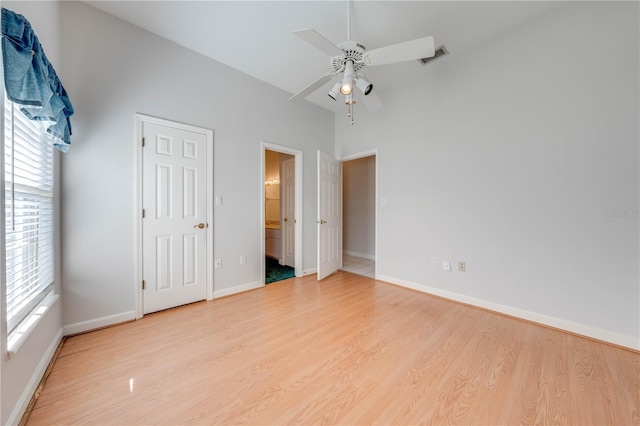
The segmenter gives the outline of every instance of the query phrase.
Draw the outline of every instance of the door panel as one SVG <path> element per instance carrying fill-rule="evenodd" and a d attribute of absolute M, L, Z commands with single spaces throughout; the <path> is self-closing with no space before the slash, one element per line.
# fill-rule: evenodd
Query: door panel
<path fill-rule="evenodd" d="M 333 157 L 318 151 L 318 243 L 317 277 L 319 281 L 342 267 L 342 226 L 341 163 Z"/>
<path fill-rule="evenodd" d="M 207 139 L 205 134 L 185 130 L 153 123 L 143 122 L 143 134 L 145 145 L 143 152 L 143 207 L 145 214 L 143 221 L 143 278 L 146 285 L 143 294 L 143 314 L 206 299 L 207 273 L 207 232 L 206 228 L 207 214 L 206 198 L 207 156 Z M 202 228 L 198 227 L 200 223 L 205 224 Z"/>
<path fill-rule="evenodd" d="M 295 158 L 282 162 L 282 210 L 283 221 L 281 222 L 282 236 L 281 236 L 283 260 L 284 264 L 291 267 L 295 267 L 295 225 L 296 221 L 295 212 Z"/>

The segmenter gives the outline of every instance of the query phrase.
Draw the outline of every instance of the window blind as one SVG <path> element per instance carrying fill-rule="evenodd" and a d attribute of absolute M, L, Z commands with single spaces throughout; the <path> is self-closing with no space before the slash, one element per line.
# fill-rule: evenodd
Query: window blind
<path fill-rule="evenodd" d="M 53 188 L 53 150 L 51 136 L 35 121 L 30 120 L 21 112 L 17 106 L 4 98 L 5 231 L 7 315 L 8 332 L 12 331 L 34 308 L 46 295 L 53 286 L 54 274 L 53 213 L 54 209 Z"/>

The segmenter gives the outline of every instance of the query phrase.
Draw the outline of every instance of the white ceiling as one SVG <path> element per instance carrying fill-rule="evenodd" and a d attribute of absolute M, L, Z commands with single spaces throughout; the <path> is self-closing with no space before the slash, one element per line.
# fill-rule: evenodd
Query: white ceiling
<path fill-rule="evenodd" d="M 347 1 L 302 1 L 87 1 L 88 4 L 275 86 L 293 94 L 330 70 L 328 57 L 292 34 L 296 29 L 312 28 L 337 44 L 347 39 Z M 564 3 L 555 1 L 368 1 L 358 0 L 352 4 L 352 39 L 360 41 L 368 50 L 429 35 L 434 35 L 436 46 L 444 44 L 450 52 L 449 57 L 440 58 L 441 63 L 456 55 L 460 55 L 521 24 Z M 428 72 L 437 62 L 423 67 L 417 60 L 398 64 L 366 68 L 367 76 L 379 93 L 410 80 L 418 74 Z M 345 110 L 341 100 L 333 101 L 326 95 L 332 83 L 324 87 L 306 99 L 332 111 Z"/>

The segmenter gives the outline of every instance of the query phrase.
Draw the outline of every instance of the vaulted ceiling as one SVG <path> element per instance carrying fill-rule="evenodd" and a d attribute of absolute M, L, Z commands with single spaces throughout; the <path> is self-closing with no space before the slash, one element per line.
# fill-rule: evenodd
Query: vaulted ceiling
<path fill-rule="evenodd" d="M 328 57 L 292 34 L 295 29 L 312 28 L 337 44 L 347 39 L 347 1 L 302 1 L 86 1 L 90 5 L 293 94 L 330 70 Z M 383 93 L 399 85 L 410 84 L 412 80 L 456 56 L 464 54 L 526 22 L 563 4 L 557 1 L 359 1 L 352 3 L 351 39 L 361 42 L 368 50 L 429 35 L 434 37 L 436 46 L 445 45 L 451 54 L 425 66 L 417 61 L 367 68 L 367 76 L 384 101 Z M 332 111 L 344 110 L 344 106 L 340 99 L 333 101 L 326 95 L 331 83 L 306 99 Z"/>

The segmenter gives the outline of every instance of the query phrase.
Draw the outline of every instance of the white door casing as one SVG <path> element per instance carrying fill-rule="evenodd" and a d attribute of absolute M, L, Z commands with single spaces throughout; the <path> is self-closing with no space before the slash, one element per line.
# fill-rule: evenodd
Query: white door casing
<path fill-rule="evenodd" d="M 208 156 L 212 147 L 208 146 L 212 132 L 157 119 L 156 122 L 142 121 L 142 136 L 145 142 L 142 151 L 142 206 L 144 214 L 142 221 L 142 278 L 145 284 L 142 297 L 142 314 L 153 312 L 201 300 L 207 299 L 210 276 L 207 253 L 210 246 L 210 231 L 209 227 L 210 208 L 208 198 L 211 188 L 208 184 L 210 174 Z"/>
<path fill-rule="evenodd" d="M 342 267 L 342 163 L 331 156 L 318 150 L 318 212 L 317 225 L 318 229 L 317 268 L 317 278 L 319 281 Z"/>
<path fill-rule="evenodd" d="M 295 267 L 295 225 L 296 221 L 295 212 L 295 160 L 293 158 L 282 162 L 281 196 L 282 204 L 282 218 L 281 225 L 282 233 L 281 237 L 282 247 L 282 257 L 283 264 L 291 267 Z"/>

